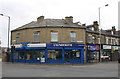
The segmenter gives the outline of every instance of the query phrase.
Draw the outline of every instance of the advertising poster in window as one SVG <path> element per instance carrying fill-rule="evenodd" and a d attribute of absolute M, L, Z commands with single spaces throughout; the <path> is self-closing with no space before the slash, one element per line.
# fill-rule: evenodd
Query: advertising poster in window
<path fill-rule="evenodd" d="M 80 52 L 76 52 L 76 57 L 80 57 Z"/>
<path fill-rule="evenodd" d="M 45 62 L 45 58 L 41 58 L 41 62 Z"/>

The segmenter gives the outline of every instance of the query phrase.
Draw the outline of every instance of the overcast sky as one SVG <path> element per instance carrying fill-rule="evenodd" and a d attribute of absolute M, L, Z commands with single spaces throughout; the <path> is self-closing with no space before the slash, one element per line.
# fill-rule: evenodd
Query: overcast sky
<path fill-rule="evenodd" d="M 86 25 L 89 25 L 93 23 L 93 21 L 98 21 L 98 7 L 101 7 L 101 27 L 104 29 L 111 29 L 112 26 L 116 26 L 117 29 L 118 27 L 118 1 L 120 0 L 0 0 L 0 13 L 7 15 L 11 17 L 11 30 L 12 30 L 23 25 L 28 23 L 32 21 L 36 21 L 36 18 L 42 15 L 46 17 L 44 18 L 48 18 L 61 19 L 67 16 L 73 16 L 74 20 L 74 22 L 78 22 L 79 20 L 82 24 L 86 23 Z M 8 18 L 6 17 L 0 16 L 0 39 L 2 39 L 2 46 L 7 46 L 7 28 Z M 106 7 L 102 7 L 107 4 L 109 4 L 110 5 Z"/>

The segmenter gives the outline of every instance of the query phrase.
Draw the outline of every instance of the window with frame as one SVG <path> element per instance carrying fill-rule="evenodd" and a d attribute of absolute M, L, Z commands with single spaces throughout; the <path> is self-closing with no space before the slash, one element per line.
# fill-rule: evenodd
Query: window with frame
<path fill-rule="evenodd" d="M 101 41 L 99 36 L 98 40 L 98 44 L 102 43 L 99 41 Z"/>
<path fill-rule="evenodd" d="M 51 32 L 51 42 L 58 42 L 58 32 Z"/>
<path fill-rule="evenodd" d="M 56 50 L 50 50 L 49 48 L 48 53 L 48 59 L 56 59 L 54 60 L 58 59 L 62 59 L 62 50 L 54 49 Z"/>
<path fill-rule="evenodd" d="M 115 41 L 116 45 L 119 45 L 119 40 L 118 37 Z"/>
<path fill-rule="evenodd" d="M 108 38 L 107 36 L 105 42 L 106 40 L 106 44 L 108 44 L 109 39 Z"/>
<path fill-rule="evenodd" d="M 20 41 L 20 33 L 16 34 L 16 43 L 19 43 Z"/>
<path fill-rule="evenodd" d="M 72 42 L 76 42 L 76 32 L 70 32 L 70 41 Z"/>
<path fill-rule="evenodd" d="M 92 35 L 89 34 L 87 37 L 88 39 L 87 38 L 88 43 L 92 43 Z"/>
<path fill-rule="evenodd" d="M 39 42 L 39 32 L 37 31 L 33 33 L 33 42 Z"/>
<path fill-rule="evenodd" d="M 95 36 L 92 36 L 92 42 L 94 45 L 95 41 Z"/>

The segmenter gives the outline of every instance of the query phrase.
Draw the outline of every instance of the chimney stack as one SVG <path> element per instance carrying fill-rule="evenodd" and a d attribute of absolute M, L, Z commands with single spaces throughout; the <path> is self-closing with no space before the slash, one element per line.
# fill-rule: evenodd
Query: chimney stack
<path fill-rule="evenodd" d="M 94 31 L 99 31 L 99 28 L 98 21 L 94 21 L 93 23 Z"/>
<path fill-rule="evenodd" d="M 41 16 L 37 18 L 37 22 L 40 22 L 44 20 L 44 16 Z"/>
<path fill-rule="evenodd" d="M 71 16 L 67 17 L 69 16 L 65 17 L 65 20 L 69 23 L 73 23 L 73 17 Z"/>
<path fill-rule="evenodd" d="M 116 31 L 116 30 L 115 26 L 112 26 L 112 31 L 114 35 Z"/>
<path fill-rule="evenodd" d="M 86 26 L 86 24 L 82 24 L 82 26 Z"/>

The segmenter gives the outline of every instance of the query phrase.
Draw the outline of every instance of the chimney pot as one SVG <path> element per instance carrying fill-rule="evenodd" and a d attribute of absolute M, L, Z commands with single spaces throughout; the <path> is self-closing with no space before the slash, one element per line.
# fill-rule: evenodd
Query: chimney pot
<path fill-rule="evenodd" d="M 44 20 L 44 16 L 41 16 L 37 18 L 37 22 L 40 22 Z"/>
<path fill-rule="evenodd" d="M 71 16 L 67 17 L 69 16 L 65 17 L 65 20 L 69 23 L 73 23 L 73 17 Z"/>

